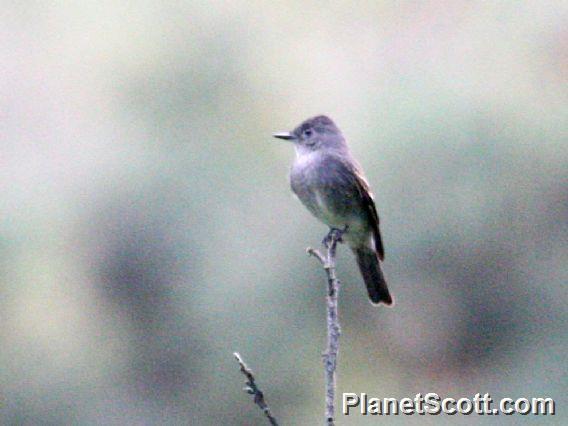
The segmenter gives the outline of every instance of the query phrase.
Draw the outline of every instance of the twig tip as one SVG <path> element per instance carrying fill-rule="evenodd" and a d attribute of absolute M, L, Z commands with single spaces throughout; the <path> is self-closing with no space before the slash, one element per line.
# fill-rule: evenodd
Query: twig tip
<path fill-rule="evenodd" d="M 324 257 L 318 250 L 311 247 L 306 248 L 306 252 L 308 256 L 312 256 L 318 259 L 322 265 L 325 265 L 326 261 Z"/>

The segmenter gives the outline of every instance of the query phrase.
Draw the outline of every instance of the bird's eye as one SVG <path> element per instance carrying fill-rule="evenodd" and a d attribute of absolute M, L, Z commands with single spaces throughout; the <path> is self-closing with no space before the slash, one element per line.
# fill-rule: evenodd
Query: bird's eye
<path fill-rule="evenodd" d="M 304 131 L 304 136 L 306 137 L 310 137 L 312 134 L 312 130 L 310 129 L 308 129 Z"/>

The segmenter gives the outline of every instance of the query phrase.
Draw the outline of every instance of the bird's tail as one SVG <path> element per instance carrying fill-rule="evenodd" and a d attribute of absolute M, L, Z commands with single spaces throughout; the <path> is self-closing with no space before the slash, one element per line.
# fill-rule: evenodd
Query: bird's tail
<path fill-rule="evenodd" d="M 353 248 L 353 250 L 356 256 L 357 262 L 362 275 L 365 282 L 370 300 L 375 304 L 383 303 L 386 305 L 392 305 L 393 301 L 388 289 L 387 284 L 382 271 L 377 253 L 370 248 L 366 247 Z"/>

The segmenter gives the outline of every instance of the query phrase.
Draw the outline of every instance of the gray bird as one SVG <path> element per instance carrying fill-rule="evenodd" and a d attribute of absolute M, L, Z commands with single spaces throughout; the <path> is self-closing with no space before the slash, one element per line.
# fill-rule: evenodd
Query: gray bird
<path fill-rule="evenodd" d="M 384 250 L 379 227 L 379 219 L 371 191 L 360 167 L 349 151 L 345 138 L 331 119 L 322 115 L 306 120 L 291 132 L 275 133 L 274 137 L 294 142 L 296 157 L 291 168 L 290 181 L 292 190 L 313 215 L 331 228 L 343 231 L 342 238 L 355 254 L 359 268 L 365 282 L 370 300 L 375 304 L 382 303 L 391 306 L 392 300 L 380 264 L 384 257 Z"/>

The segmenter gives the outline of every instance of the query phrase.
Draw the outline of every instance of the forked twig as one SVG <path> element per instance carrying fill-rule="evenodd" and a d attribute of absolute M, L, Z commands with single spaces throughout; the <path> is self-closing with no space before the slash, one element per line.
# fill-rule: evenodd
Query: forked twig
<path fill-rule="evenodd" d="M 322 265 L 327 275 L 328 283 L 327 300 L 327 348 L 323 355 L 323 359 L 326 379 L 326 397 L 325 420 L 327 426 L 334 426 L 335 412 L 336 376 L 337 359 L 339 350 L 339 340 L 341 332 L 338 315 L 338 295 L 340 283 L 336 275 L 335 266 L 336 251 L 338 242 L 341 242 L 342 230 L 332 229 L 324 241 L 327 248 L 327 256 L 322 255 L 319 251 L 310 247 L 306 250 L 308 254 L 315 257 Z"/>
<path fill-rule="evenodd" d="M 235 357 L 240 366 L 240 371 L 244 374 L 247 379 L 246 383 L 246 387 L 244 389 L 248 394 L 253 395 L 254 402 L 263 412 L 267 418 L 272 426 L 279 426 L 276 420 L 273 416 L 269 407 L 265 401 L 263 393 L 256 384 L 255 379 L 252 372 L 249 367 L 245 364 L 241 357 L 239 353 L 233 352 Z"/>

